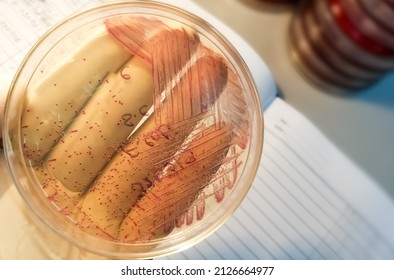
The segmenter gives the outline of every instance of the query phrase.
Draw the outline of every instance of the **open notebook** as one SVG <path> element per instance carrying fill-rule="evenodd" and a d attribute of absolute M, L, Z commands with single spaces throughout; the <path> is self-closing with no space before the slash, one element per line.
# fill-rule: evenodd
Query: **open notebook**
<path fill-rule="evenodd" d="M 360 170 L 347 158 L 307 119 L 276 96 L 275 84 L 266 66 L 252 49 L 232 31 L 189 1 L 166 0 L 193 11 L 206 19 L 231 38 L 251 69 L 263 101 L 265 128 L 264 150 L 257 176 L 247 196 L 241 206 L 223 226 L 205 240 L 190 248 L 161 259 L 394 259 L 394 203 L 381 189 L 378 185 Z M 86 6 L 105 1 L 19 1 L 8 0 L 0 2 L 0 36 L 1 48 L 0 57 L 1 73 L 13 73 L 24 54 L 38 36 L 65 16 Z M 4 157 L 1 157 L 0 166 L 1 183 L 0 194 L 0 259 L 63 258 L 91 258 L 92 256 L 58 240 L 55 236 L 46 236 L 45 240 L 37 238 L 37 229 L 30 221 L 17 191 L 13 187 L 5 188 L 11 184 L 5 169 Z"/>

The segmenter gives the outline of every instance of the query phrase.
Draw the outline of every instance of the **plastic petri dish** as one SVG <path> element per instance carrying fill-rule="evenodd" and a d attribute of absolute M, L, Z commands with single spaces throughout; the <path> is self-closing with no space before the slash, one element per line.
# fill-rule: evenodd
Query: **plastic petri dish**
<path fill-rule="evenodd" d="M 101 5 L 68 18 L 52 29 L 39 40 L 25 58 L 15 76 L 7 98 L 4 127 L 4 148 L 8 167 L 17 188 L 33 215 L 47 228 L 77 247 L 108 258 L 140 259 L 157 257 L 188 248 L 208 236 L 227 220 L 243 200 L 254 179 L 260 159 L 263 142 L 263 121 L 259 98 L 248 68 L 232 44 L 208 23 L 192 14 L 173 6 L 149 1 L 135 1 Z"/>

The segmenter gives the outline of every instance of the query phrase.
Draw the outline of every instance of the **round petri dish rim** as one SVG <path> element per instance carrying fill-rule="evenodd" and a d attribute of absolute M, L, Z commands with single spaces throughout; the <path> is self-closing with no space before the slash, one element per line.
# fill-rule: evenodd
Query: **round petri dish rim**
<path fill-rule="evenodd" d="M 99 5 L 90 9 L 74 15 L 68 18 L 51 29 L 36 43 L 24 59 L 15 76 L 9 91 L 6 103 L 4 131 L 4 146 L 7 164 L 19 192 L 34 215 L 40 222 L 74 245 L 94 253 L 112 258 L 129 258 L 142 259 L 160 256 L 182 250 L 195 244 L 206 237 L 226 221 L 239 205 L 249 189 L 256 174 L 262 151 L 263 137 L 263 119 L 259 100 L 256 89 L 247 66 L 238 52 L 225 37 L 206 21 L 182 9 L 169 5 L 152 1 L 136 1 L 134 2 L 117 2 Z M 41 204 L 45 202 L 46 197 L 39 193 L 39 188 L 32 188 L 30 186 L 38 183 L 34 175 L 26 166 L 22 151 L 22 143 L 16 139 L 21 139 L 19 131 L 14 129 L 18 126 L 18 117 L 21 113 L 22 106 L 20 101 L 30 82 L 32 63 L 38 65 L 47 51 L 55 47 L 56 43 L 49 47 L 47 42 L 53 40 L 59 42 L 77 27 L 97 21 L 111 16 L 132 13 L 130 14 L 143 13 L 163 17 L 167 16 L 171 19 L 182 21 L 185 25 L 185 19 L 200 34 L 209 38 L 211 42 L 216 42 L 215 46 L 223 53 L 241 79 L 241 83 L 247 87 L 249 97 L 251 121 L 249 153 L 246 158 L 246 164 L 239 178 L 237 185 L 240 185 L 222 204 L 218 211 L 207 219 L 197 227 L 175 235 L 171 238 L 158 239 L 152 242 L 135 244 L 114 242 L 97 238 L 77 230 L 69 225 L 67 219 L 59 219 L 59 214 L 53 208 L 49 211 L 41 209 Z M 162 244 L 166 242 L 166 246 L 157 246 L 157 250 L 146 251 L 142 249 Z"/>

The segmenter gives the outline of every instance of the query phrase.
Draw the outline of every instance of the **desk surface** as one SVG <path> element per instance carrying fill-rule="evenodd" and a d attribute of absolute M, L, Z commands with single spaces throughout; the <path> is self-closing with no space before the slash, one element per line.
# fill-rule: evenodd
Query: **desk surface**
<path fill-rule="evenodd" d="M 310 84 L 296 69 L 289 59 L 287 44 L 290 21 L 297 7 L 297 4 L 269 4 L 260 0 L 239 0 L 227 1 L 193 0 L 235 30 L 247 41 L 252 45 L 265 61 L 272 72 L 283 97 L 286 101 L 307 117 L 341 150 L 376 181 L 394 198 L 394 78 L 394 74 L 387 75 L 380 82 L 369 88 L 348 96 L 339 96 Z"/>

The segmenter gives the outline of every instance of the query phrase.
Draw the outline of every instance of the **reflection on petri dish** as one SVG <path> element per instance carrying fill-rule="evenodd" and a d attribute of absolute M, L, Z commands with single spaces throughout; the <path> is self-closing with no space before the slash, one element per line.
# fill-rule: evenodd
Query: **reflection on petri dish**
<path fill-rule="evenodd" d="M 173 7 L 152 2 L 132 2 L 103 5 L 77 15 L 65 21 L 46 34 L 36 45 L 25 59 L 15 78 L 7 106 L 6 129 L 6 154 L 10 168 L 20 192 L 33 212 L 47 225 L 73 244 L 104 256 L 120 258 L 149 258 L 173 252 L 191 246 L 209 234 L 227 219 L 243 199 L 252 182 L 261 154 L 263 126 L 257 94 L 247 68 L 230 43 L 207 23 L 188 13 Z"/>

